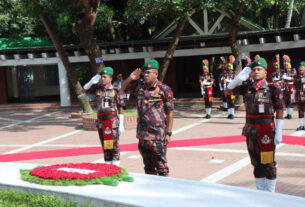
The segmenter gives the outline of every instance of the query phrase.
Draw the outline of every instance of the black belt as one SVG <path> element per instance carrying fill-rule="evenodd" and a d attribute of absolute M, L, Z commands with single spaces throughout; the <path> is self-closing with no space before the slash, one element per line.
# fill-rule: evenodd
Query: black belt
<path fill-rule="evenodd" d="M 102 121 L 111 119 L 117 117 L 117 114 L 115 113 L 113 114 L 107 115 L 105 115 L 101 116 L 103 115 L 98 115 L 98 120 L 102 120 Z"/>
<path fill-rule="evenodd" d="M 246 123 L 252 124 L 256 125 L 254 124 L 266 124 L 274 122 L 274 118 L 266 118 L 260 119 L 246 118 Z"/>

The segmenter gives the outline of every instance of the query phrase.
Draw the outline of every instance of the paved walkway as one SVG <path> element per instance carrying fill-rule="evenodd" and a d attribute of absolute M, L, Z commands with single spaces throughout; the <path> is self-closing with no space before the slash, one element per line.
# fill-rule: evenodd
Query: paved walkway
<path fill-rule="evenodd" d="M 0 113 L 0 135 L 1 139 L 0 148 L 0 154 L 31 152 L 38 151 L 100 146 L 98 136 L 96 131 L 83 131 L 81 120 L 69 119 L 71 111 L 76 111 L 79 109 L 66 109 L 64 110 L 24 111 L 4 111 Z M 233 143 L 229 144 L 217 144 L 205 146 L 197 146 L 174 148 L 168 149 L 168 159 L 170 170 L 170 177 L 204 181 L 206 182 L 217 183 L 254 189 L 255 187 L 252 171 L 245 143 Z M 232 120 L 226 119 L 227 114 L 218 110 L 216 105 L 212 112 L 213 118 L 208 120 L 202 118 L 204 109 L 202 105 L 195 104 L 189 105 L 177 105 L 175 113 L 173 140 L 180 140 L 227 136 L 240 135 L 245 121 L 245 114 L 243 110 L 236 113 L 236 118 Z M 278 175 L 277 192 L 292 195 L 305 197 L 305 159 L 304 146 L 283 144 L 278 147 L 276 157 L 278 164 Z M 23 163 L 42 164 L 56 164 L 74 162 L 103 162 L 103 154 L 91 154 L 86 155 L 19 161 Z M 126 168 L 129 172 L 144 173 L 142 160 L 138 151 L 121 152 L 121 167 Z M 298 120 L 295 118 L 291 120 L 285 120 L 283 134 L 297 136 L 305 136 L 305 131 L 297 132 L 295 130 L 298 126 Z M 126 130 L 120 138 L 120 144 L 138 143 L 135 137 L 135 129 L 131 130 Z M 293 112 L 293 117 L 297 117 L 297 113 Z"/>

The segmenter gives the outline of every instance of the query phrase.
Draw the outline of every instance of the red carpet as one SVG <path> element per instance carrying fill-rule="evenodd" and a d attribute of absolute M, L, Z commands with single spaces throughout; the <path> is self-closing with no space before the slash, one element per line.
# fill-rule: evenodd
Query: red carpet
<path fill-rule="evenodd" d="M 23 153 L 7 154 L 0 155 L 0 162 L 7 162 L 27 160 L 38 159 L 53 158 L 58 157 L 77 156 L 81 155 L 96 154 L 103 153 L 102 148 L 100 147 L 85 147 L 83 148 L 77 148 L 57 150 L 40 151 Z M 177 147 L 200 146 L 206 145 L 221 144 L 243 142 L 245 142 L 245 136 L 227 136 L 225 137 L 220 137 L 204 138 L 181 140 L 174 140 L 169 144 L 168 148 Z M 283 135 L 283 143 L 288 144 L 301 145 L 305 145 L 305 137 L 299 137 L 289 136 Z M 128 144 L 120 145 L 120 151 L 134 151 L 138 149 L 137 144 L 133 143 L 134 144 Z"/>

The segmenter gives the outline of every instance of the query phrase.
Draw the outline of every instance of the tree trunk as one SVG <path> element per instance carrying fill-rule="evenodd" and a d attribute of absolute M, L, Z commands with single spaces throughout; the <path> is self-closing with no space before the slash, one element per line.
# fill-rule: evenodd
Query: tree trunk
<path fill-rule="evenodd" d="M 83 89 L 78 79 L 78 78 L 74 72 L 71 64 L 59 38 L 54 29 L 51 22 L 48 17 L 44 14 L 39 15 L 39 16 L 45 27 L 55 47 L 64 66 L 67 72 L 67 74 L 70 80 L 77 95 L 81 95 L 83 90 Z M 79 99 L 83 109 L 83 112 L 87 113 L 91 113 L 92 109 L 88 101 L 85 96 L 81 96 L 83 97 Z"/>
<path fill-rule="evenodd" d="M 286 21 L 285 28 L 290 28 L 291 21 L 293 10 L 294 4 L 294 0 L 291 0 L 287 16 Z"/>
<path fill-rule="evenodd" d="M 81 45 L 84 49 L 85 52 L 88 56 L 91 68 L 91 72 L 93 76 L 94 75 L 98 73 L 100 69 L 104 67 L 104 63 L 96 63 L 94 58 L 101 57 L 101 53 L 100 51 L 99 44 L 98 46 L 94 37 L 94 31 L 93 31 L 96 18 L 100 4 L 100 0 L 79 0 L 83 5 L 85 8 L 85 14 L 83 18 L 83 19 L 77 21 L 75 26 L 75 30 L 76 32 L 79 36 Z"/>
<path fill-rule="evenodd" d="M 159 70 L 160 71 L 159 75 L 159 79 L 162 83 L 164 79 L 169 65 L 173 57 L 173 55 L 177 47 L 186 22 L 188 17 L 187 15 L 184 15 L 179 21 L 177 25 L 175 33 L 168 49 L 166 53 L 161 66 Z"/>
<path fill-rule="evenodd" d="M 239 65 L 237 65 L 235 69 L 237 73 L 241 71 L 241 60 L 238 46 L 237 41 L 237 36 L 240 29 L 240 21 L 242 14 L 242 9 L 238 9 L 240 10 L 235 11 L 235 14 L 232 19 L 233 20 L 232 25 L 231 32 L 230 30 L 229 40 L 232 53 L 237 61 L 239 61 Z"/>
<path fill-rule="evenodd" d="M 237 36 L 240 29 L 240 21 L 243 11 L 241 7 L 239 7 L 239 9 L 235 11 L 235 15 L 232 18 L 233 22 L 232 23 L 232 28 L 229 37 L 230 45 L 232 53 L 233 54 L 235 58 L 239 63 L 235 68 L 235 72 L 238 73 L 240 72 L 242 68 L 241 63 L 241 59 L 237 42 Z M 243 101 L 242 98 L 242 96 L 237 96 L 235 102 L 237 105 L 241 105 Z"/>
<path fill-rule="evenodd" d="M 116 41 L 117 40 L 117 36 L 116 36 L 114 27 L 112 21 L 112 19 L 108 19 L 109 25 L 109 31 L 111 35 L 113 41 Z"/>

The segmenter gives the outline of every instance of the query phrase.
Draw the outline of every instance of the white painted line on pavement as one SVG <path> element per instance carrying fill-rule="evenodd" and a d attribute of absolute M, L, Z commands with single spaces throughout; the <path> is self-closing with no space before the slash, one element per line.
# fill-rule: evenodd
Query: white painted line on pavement
<path fill-rule="evenodd" d="M 10 128 L 11 127 L 21 124 L 26 123 L 30 123 L 35 120 L 38 119 L 42 118 L 43 117 L 49 116 L 53 114 L 57 113 L 59 112 L 53 112 L 51 113 L 50 113 L 39 116 L 23 121 L 19 121 L 13 124 L 8 125 L 6 126 L 0 127 L 0 129 Z"/>
<path fill-rule="evenodd" d="M 226 152 L 243 153 L 248 153 L 248 151 L 247 150 L 243 150 L 227 149 L 223 149 L 207 148 L 203 148 L 187 147 L 178 147 L 180 148 L 176 147 L 178 148 L 168 148 L 168 150 L 181 150 L 198 151 L 215 152 Z"/>
<path fill-rule="evenodd" d="M 8 118 L 0 117 L 0 120 L 2 120 L 14 122 L 19 122 L 21 120 L 12 119 Z"/>
<path fill-rule="evenodd" d="M 297 131 L 289 135 L 294 136 L 299 136 L 299 137 L 303 135 L 305 135 L 305 131 Z"/>
<path fill-rule="evenodd" d="M 216 152 L 227 153 L 225 152 L 232 153 L 240 153 L 247 154 L 248 152 L 247 150 L 243 150 L 227 149 L 223 149 L 207 148 L 203 148 L 185 147 L 180 147 L 178 148 L 168 148 L 168 150 L 172 150 L 191 151 L 195 151 L 212 152 Z M 276 152 L 276 156 L 282 156 L 301 157 L 305 157 L 305 153 L 290 153 L 280 152 Z M 299 146 L 302 147 L 304 146 Z"/>
<path fill-rule="evenodd" d="M 83 131 L 84 130 L 77 130 L 70 132 L 59 136 L 48 139 L 37 143 L 26 146 L 15 150 L 13 150 L 2 154 L 8 154 L 17 153 L 31 148 L 40 146 L 44 144 L 58 140 L 63 138 L 66 137 L 70 136 Z"/>
<path fill-rule="evenodd" d="M 200 181 L 212 183 L 215 183 L 236 172 L 248 165 L 250 164 L 250 157 L 248 156 L 244 158 L 243 159 L 236 162 L 209 176 L 201 180 Z M 281 144 L 277 146 L 277 149 L 284 145 L 285 144 Z"/>
<path fill-rule="evenodd" d="M 276 152 L 276 156 L 283 156 L 298 157 L 305 157 L 305 154 L 301 153 L 290 153 L 280 152 Z"/>
<path fill-rule="evenodd" d="M 175 130 L 171 133 L 176 134 L 182 132 L 194 127 L 206 122 L 208 122 L 214 119 L 203 119 L 205 120 L 201 120 L 192 124 L 188 125 L 177 130 Z M 212 117 L 220 117 L 224 115 L 224 113 L 220 113 L 222 114 L 215 115 Z"/>
<path fill-rule="evenodd" d="M 213 159 L 212 159 L 208 162 L 210 163 L 217 164 L 221 164 L 225 162 L 225 160 Z"/>
<path fill-rule="evenodd" d="M 104 158 L 103 158 L 90 162 L 93 163 L 105 163 Z"/>
<path fill-rule="evenodd" d="M 249 155 L 241 160 L 232 164 L 213 174 L 201 180 L 200 181 L 212 183 L 215 183 L 230 175 L 244 167 L 250 164 L 250 160 Z"/>
<path fill-rule="evenodd" d="M 103 158 L 90 162 L 93 163 L 105 163 L 104 158 Z M 128 151 L 124 152 L 120 152 L 120 156 L 122 156 L 129 153 L 131 151 Z"/>
<path fill-rule="evenodd" d="M 236 162 L 231 165 L 230 165 L 207 177 L 201 180 L 202 181 L 206 182 L 215 183 L 234 173 L 243 168 L 249 164 L 250 164 L 250 157 L 248 156 Z M 299 131 L 292 133 L 291 136 L 302 136 L 305 132 L 303 131 Z M 275 148 L 279 149 L 281 147 L 285 145 L 286 144 L 280 144 Z"/>
<path fill-rule="evenodd" d="M 215 183 L 236 172 L 249 164 L 250 164 L 250 159 L 248 155 L 247 157 L 246 157 L 239 161 L 230 165 L 223 169 L 201 180 L 201 181 Z M 291 136 L 302 136 L 305 132 L 300 133 L 300 131 L 298 131 L 293 133 L 292 132 Z M 286 144 L 281 144 L 277 146 L 277 150 L 278 149 Z"/>
<path fill-rule="evenodd" d="M 141 157 L 141 155 L 132 155 L 127 157 L 129 158 L 127 159 L 140 159 Z"/>
<path fill-rule="evenodd" d="M 42 144 L 41 147 L 100 147 L 100 145 L 80 145 L 82 144 L 78 145 L 64 144 L 45 144 L 47 145 Z M 0 145 L 0 149 L 2 147 L 19 147 L 30 146 L 25 144 L 21 145 L 15 145 L 12 144 L 8 145 Z"/>

